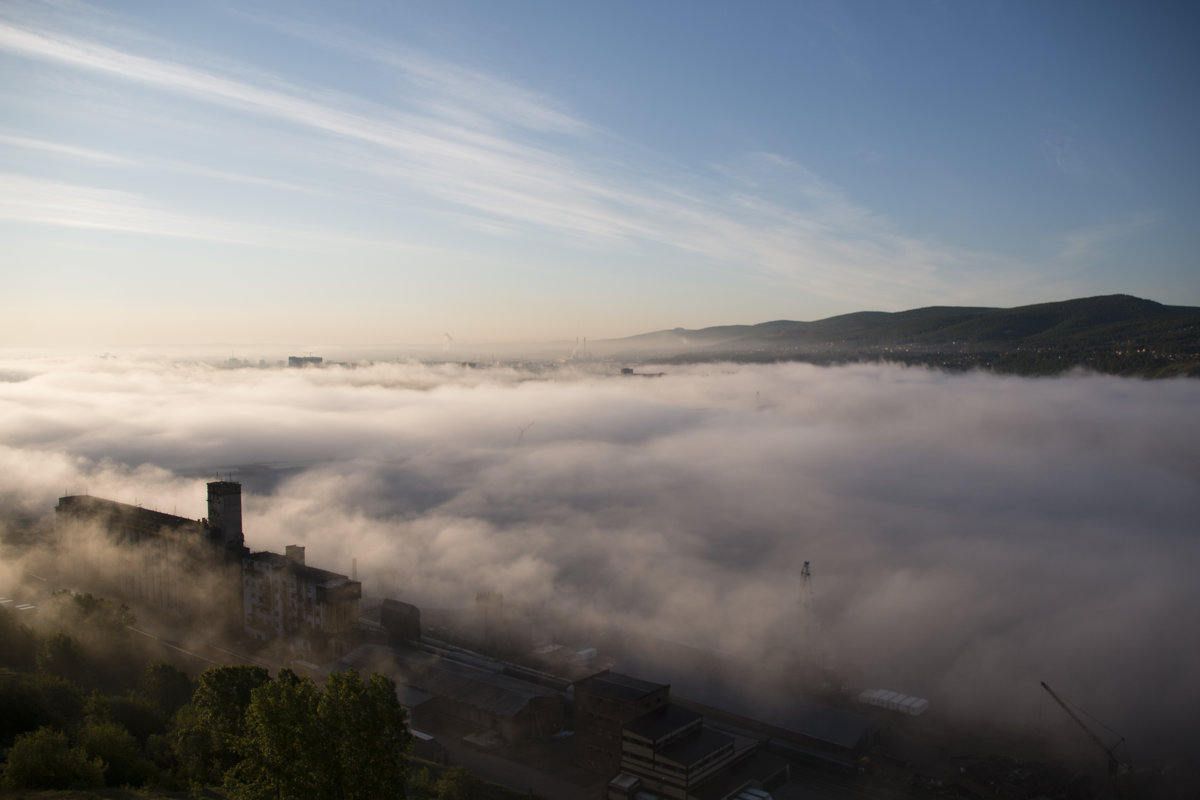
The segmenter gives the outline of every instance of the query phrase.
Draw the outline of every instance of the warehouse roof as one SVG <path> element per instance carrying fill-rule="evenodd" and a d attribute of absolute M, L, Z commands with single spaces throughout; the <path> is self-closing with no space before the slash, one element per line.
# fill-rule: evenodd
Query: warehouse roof
<path fill-rule="evenodd" d="M 702 719 L 702 715 L 674 704 L 668 704 L 624 725 L 623 729 L 646 739 L 656 742 L 663 739 L 685 727 Z"/>
<path fill-rule="evenodd" d="M 60 496 L 56 511 L 74 513 L 80 515 L 99 516 L 103 514 L 112 515 L 122 515 L 136 520 L 145 527 L 156 527 L 164 529 L 173 529 L 185 527 L 200 529 L 202 524 L 196 520 L 124 503 L 88 495 Z"/>
<path fill-rule="evenodd" d="M 576 684 L 577 690 L 613 697 L 624 700 L 637 700 L 664 689 L 669 689 L 669 685 L 651 682 L 635 678 L 621 673 L 607 672 L 581 680 Z"/>
<path fill-rule="evenodd" d="M 734 741 L 733 737 L 710 728 L 702 726 L 695 731 L 659 750 L 657 756 L 688 767 L 727 747 Z"/>
<path fill-rule="evenodd" d="M 851 711 L 828 706 L 803 704 L 781 704 L 774 707 L 761 707 L 750 715 L 770 725 L 844 748 L 853 749 L 859 745 L 862 739 L 876 724 L 870 717 Z"/>
<path fill-rule="evenodd" d="M 729 768 L 712 777 L 693 789 L 689 788 L 689 795 L 697 800 L 723 800 L 739 789 L 753 783 L 764 784 L 786 779 L 789 762 L 783 757 L 768 753 L 760 748 L 755 748 L 749 756 L 742 758 Z"/>
<path fill-rule="evenodd" d="M 260 562 L 268 564 L 275 569 L 289 569 L 293 571 L 304 580 L 317 585 L 328 586 L 348 585 L 358 583 L 345 575 L 294 561 L 285 555 L 268 551 L 260 551 L 248 554 L 244 557 L 253 562 Z"/>

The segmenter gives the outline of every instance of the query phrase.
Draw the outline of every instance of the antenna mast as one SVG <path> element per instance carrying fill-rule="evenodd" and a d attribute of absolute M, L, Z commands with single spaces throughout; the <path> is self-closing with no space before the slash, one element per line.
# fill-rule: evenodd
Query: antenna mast
<path fill-rule="evenodd" d="M 805 645 L 811 647 L 812 641 L 812 618 L 813 614 L 812 603 L 812 588 L 810 562 L 804 560 L 800 576 L 800 592 L 799 603 L 803 619 Z"/>

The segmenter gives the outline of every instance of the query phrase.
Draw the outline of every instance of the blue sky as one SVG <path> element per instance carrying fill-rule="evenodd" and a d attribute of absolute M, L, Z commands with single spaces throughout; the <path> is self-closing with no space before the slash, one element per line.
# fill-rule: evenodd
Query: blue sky
<path fill-rule="evenodd" d="M 447 332 L 462 342 L 617 337 L 652 330 L 952 304 L 1005 306 L 1121 291 L 1173 304 L 1200 305 L 1200 156 L 1198 12 L 1188 3 L 1029 2 L 650 3 L 420 2 L 364 3 L 5 2 L 0 7 L 0 341 L 20 346 L 207 343 L 440 343 Z"/>

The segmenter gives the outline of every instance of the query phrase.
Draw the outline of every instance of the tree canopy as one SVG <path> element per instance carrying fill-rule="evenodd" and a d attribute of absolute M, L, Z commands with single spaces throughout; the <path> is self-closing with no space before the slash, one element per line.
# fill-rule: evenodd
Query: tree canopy
<path fill-rule="evenodd" d="M 235 746 L 241 760 L 225 774 L 224 786 L 233 800 L 266 800 L 270 798 L 311 798 L 315 800 L 367 800 L 404 797 L 406 754 L 410 738 L 392 680 L 374 673 L 365 683 L 355 670 L 331 674 L 324 687 L 317 687 L 312 680 L 283 669 L 277 680 L 254 689 L 246 711 L 244 729 Z"/>

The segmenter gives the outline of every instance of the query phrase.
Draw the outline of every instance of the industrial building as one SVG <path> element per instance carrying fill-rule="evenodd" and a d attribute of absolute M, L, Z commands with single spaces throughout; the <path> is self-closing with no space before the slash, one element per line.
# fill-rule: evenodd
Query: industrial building
<path fill-rule="evenodd" d="M 584 679 L 574 684 L 574 739 L 576 761 L 599 772 L 611 772 L 618 769 L 621 759 L 622 726 L 666 704 L 669 696 L 669 685 L 649 682 L 618 673 L 609 672 Z"/>
<path fill-rule="evenodd" d="M 208 518 L 196 520 L 86 495 L 60 497 L 55 509 L 55 526 L 60 546 L 69 546 L 80 564 L 107 564 L 107 568 L 90 577 L 106 590 L 148 607 L 180 615 L 214 617 L 234 629 L 240 621 L 238 606 L 232 603 L 212 604 L 213 596 L 240 597 L 240 559 L 244 552 L 239 484 L 219 481 L 208 484 Z M 72 537 L 73 532 L 101 532 L 104 537 L 82 536 Z"/>
<path fill-rule="evenodd" d="M 739 710 L 745 715 L 741 718 L 728 711 L 715 711 L 714 715 L 718 715 L 735 723 L 742 722 L 761 735 L 768 736 L 778 749 L 810 762 L 824 762 L 836 767 L 853 768 L 875 743 L 878 725 L 871 717 L 851 710 L 818 704 L 787 702 L 782 698 L 773 703 L 757 703 Z M 703 707 L 691 704 L 693 708 L 710 715 Z"/>
<path fill-rule="evenodd" d="M 77 531 L 89 529 L 106 533 L 106 541 L 86 536 L 71 541 L 81 559 L 105 558 L 113 567 L 105 571 L 115 584 L 111 588 L 127 600 L 186 617 L 216 619 L 261 641 L 284 640 L 297 656 L 325 653 L 340 654 L 350 649 L 357 623 L 361 583 L 344 575 L 304 565 L 304 548 L 291 545 L 285 555 L 267 552 L 252 553 L 244 546 L 240 483 L 218 480 L 207 484 L 208 518 L 196 520 L 91 496 L 64 496 L 56 506 L 56 529 L 62 539 Z"/>
<path fill-rule="evenodd" d="M 650 789 L 659 792 L 663 797 L 684 800 L 692 790 L 730 765 L 737 754 L 734 737 L 705 726 L 701 715 L 673 704 L 669 704 L 623 726 L 621 748 L 621 772 L 637 778 Z M 754 747 L 757 742 L 751 742 L 743 746 Z"/>
<path fill-rule="evenodd" d="M 759 739 L 725 732 L 706 725 L 702 714 L 669 701 L 669 685 L 652 683 L 618 673 L 609 672 L 587 678 L 574 685 L 576 756 L 581 763 L 607 773 L 618 773 L 608 783 L 606 798 L 617 800 L 653 796 L 675 800 L 724 800 L 737 797 L 748 791 L 759 791 L 777 786 L 788 779 L 787 760 L 761 752 Z"/>
<path fill-rule="evenodd" d="M 305 565 L 303 546 L 290 545 L 283 556 L 272 552 L 247 553 L 242 559 L 242 589 L 244 626 L 246 633 L 262 641 L 286 638 L 294 653 L 328 652 L 338 656 L 347 651 L 357 624 L 361 584 L 344 575 Z"/>
<path fill-rule="evenodd" d="M 499 744 L 514 744 L 535 741 L 561 730 L 565 720 L 564 699 L 559 691 L 512 674 L 507 664 L 464 651 L 440 651 L 432 645 L 424 644 L 420 646 L 388 647 L 364 644 L 339 660 L 340 665 L 385 673 L 396 682 L 399 696 L 408 713 L 413 727 L 431 732 Z"/>

